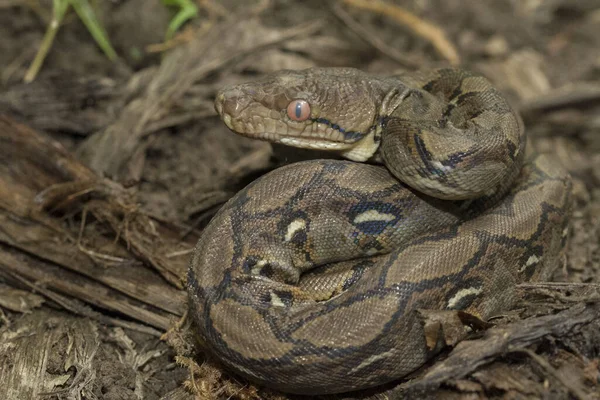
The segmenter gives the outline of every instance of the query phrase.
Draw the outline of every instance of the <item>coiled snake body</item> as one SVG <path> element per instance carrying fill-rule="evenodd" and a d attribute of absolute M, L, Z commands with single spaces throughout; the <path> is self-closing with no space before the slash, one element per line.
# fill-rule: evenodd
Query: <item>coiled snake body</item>
<path fill-rule="evenodd" d="M 514 287 L 523 281 L 546 279 L 560 263 L 566 239 L 570 204 L 570 178 L 566 172 L 548 158 L 528 151 L 520 118 L 485 78 L 457 69 L 443 69 L 382 78 L 345 68 L 279 72 L 252 83 L 224 89 L 218 94 L 215 107 L 230 130 L 248 136 L 299 147 L 332 150 L 353 161 L 329 160 L 306 161 L 282 167 L 258 179 L 233 197 L 207 226 L 192 256 L 188 277 L 190 308 L 202 344 L 228 367 L 251 380 L 286 392 L 315 394 L 344 392 L 379 385 L 411 373 L 433 355 L 426 342 L 422 310 L 461 310 L 484 319 L 510 308 L 518 298 Z"/>

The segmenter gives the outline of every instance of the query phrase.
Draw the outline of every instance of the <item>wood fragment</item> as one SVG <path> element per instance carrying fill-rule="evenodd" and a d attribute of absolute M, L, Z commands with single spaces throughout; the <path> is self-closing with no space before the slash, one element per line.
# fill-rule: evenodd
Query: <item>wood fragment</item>
<path fill-rule="evenodd" d="M 0 92 L 0 114 L 8 114 L 27 123 L 27 125 L 39 130 L 67 132 L 79 136 L 85 136 L 105 127 L 113 120 L 112 109 L 118 109 L 125 92 L 117 81 L 106 77 L 92 76 L 73 77 L 71 73 L 59 74 L 55 73 L 48 76 L 43 76 L 28 84 L 20 83 Z"/>
<path fill-rule="evenodd" d="M 166 330 L 176 317 L 145 306 L 139 303 L 86 278 L 65 271 L 49 263 L 41 262 L 24 254 L 13 251 L 0 244 L 0 269 L 27 286 L 33 291 L 41 294 L 60 305 L 65 309 L 78 315 L 89 317 L 107 325 L 120 326 L 135 330 L 160 336 L 159 332 L 155 329 L 115 318 L 109 317 L 77 302 L 75 298 L 111 312 L 116 312 L 161 330 Z M 64 296 L 55 292 L 66 294 Z"/>
<path fill-rule="evenodd" d="M 566 388 L 567 388 L 572 395 L 576 398 L 580 400 L 584 400 L 588 399 L 588 397 L 575 382 L 573 382 L 567 379 L 564 379 L 563 375 L 558 372 L 554 367 L 552 367 L 548 361 L 531 350 L 526 348 L 521 348 L 519 349 L 512 349 L 511 352 L 514 353 L 522 353 L 527 355 L 539 365 L 555 379 Z"/>
<path fill-rule="evenodd" d="M 66 246 L 59 251 L 55 246 L 59 238 L 66 242 L 76 243 L 75 235 L 68 234 L 58 220 L 50 216 L 49 212 L 68 205 L 73 210 L 83 209 L 84 205 L 95 218 L 111 227 L 117 239 L 121 240 L 136 257 L 154 268 L 172 285 L 181 288 L 187 265 L 187 258 L 167 258 L 166 254 L 172 252 L 180 243 L 181 231 L 171 225 L 161 224 L 153 220 L 140 209 L 136 202 L 134 193 L 115 182 L 100 178 L 66 151 L 59 143 L 8 118 L 0 116 L 0 219 L 6 224 L 10 224 L 15 231 L 0 231 L 0 241 L 53 260 L 76 269 L 92 273 L 94 263 Z M 132 286 L 126 289 L 120 279 L 114 275 L 119 286 L 130 294 L 141 292 Z M 183 297 L 172 294 L 167 296 L 159 304 L 173 304 L 171 300 Z M 38 244 L 31 240 L 32 230 L 46 239 Z M 65 254 L 83 261 L 83 265 L 91 268 L 82 268 Z M 186 247 L 193 247 L 193 236 Z M 107 240 L 98 234 L 98 240 Z M 14 234 L 22 231 L 23 237 Z M 95 275 L 99 277 L 101 271 L 96 271 Z"/>
<path fill-rule="evenodd" d="M 34 293 L 13 288 L 7 285 L 0 284 L 0 307 L 16 312 L 23 313 L 30 312 L 31 310 L 40 306 L 44 303 L 44 299 L 40 296 Z"/>
<path fill-rule="evenodd" d="M 67 336 L 72 338 L 72 345 L 69 351 L 72 356 L 72 361 L 77 364 L 75 369 L 82 379 L 85 374 L 89 377 L 96 374 L 91 367 L 97 353 L 100 342 L 95 324 L 90 321 L 66 316 L 59 320 L 55 318 L 46 310 L 30 315 L 16 323 L 10 332 L 4 332 L 2 336 L 2 345 L 0 349 L 0 399 L 38 399 L 45 393 L 57 391 L 73 377 L 70 367 L 52 365 L 56 357 L 56 348 L 61 347 L 60 342 L 64 344 Z M 90 382 L 83 379 L 76 382 Z"/>
<path fill-rule="evenodd" d="M 107 266 L 92 257 L 81 252 L 75 245 L 75 240 L 69 240 L 68 234 L 63 231 L 29 221 L 17 219 L 4 211 L 0 209 L 0 225 L 4 228 L 0 230 L 0 242 L 49 262 L 55 263 L 65 269 L 80 274 L 140 301 L 157 307 L 175 315 L 179 315 L 185 307 L 186 301 L 185 295 L 174 288 L 164 284 L 163 280 L 155 273 L 138 264 L 137 268 L 130 264 L 113 265 Z M 101 248 L 107 248 L 107 241 L 96 239 L 93 244 Z M 141 284 L 146 290 L 137 289 Z"/>
<path fill-rule="evenodd" d="M 587 305 L 580 303 L 556 314 L 527 319 L 510 324 L 489 329 L 481 339 L 464 341 L 458 344 L 446 359 L 439 362 L 432 367 L 421 377 L 398 386 L 399 393 L 408 390 L 430 390 L 438 387 L 444 382 L 450 379 L 462 379 L 482 366 L 489 363 L 512 349 L 521 349 L 533 343 L 543 337 L 550 336 L 565 337 L 574 327 L 592 323 L 600 318 L 600 302 Z"/>
<path fill-rule="evenodd" d="M 537 294 L 552 299 L 561 303 L 569 305 L 580 302 L 589 302 L 600 301 L 600 284 L 592 283 L 564 282 L 529 282 L 520 284 L 516 287 L 525 291 L 525 296 L 529 296 Z"/>
<path fill-rule="evenodd" d="M 535 395 L 540 393 L 543 389 L 542 384 L 537 382 L 538 376 L 529 376 L 523 371 L 519 371 L 508 363 L 496 362 L 491 364 L 489 368 L 477 371 L 472 374 L 472 378 L 480 383 L 488 392 L 496 390 L 501 390 L 507 392 L 517 392 L 524 395 Z"/>

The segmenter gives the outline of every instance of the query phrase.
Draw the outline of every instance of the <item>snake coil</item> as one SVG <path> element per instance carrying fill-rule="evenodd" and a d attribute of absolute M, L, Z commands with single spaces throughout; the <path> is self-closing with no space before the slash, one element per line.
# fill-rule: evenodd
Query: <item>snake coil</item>
<path fill-rule="evenodd" d="M 260 178 L 235 195 L 211 221 L 195 248 L 188 274 L 190 308 L 198 334 L 207 351 L 232 370 L 253 381 L 287 392 L 309 394 L 336 393 L 376 386 L 399 378 L 422 366 L 435 352 L 427 346 L 420 310 L 462 310 L 483 319 L 510 308 L 518 298 L 514 287 L 523 281 L 547 279 L 561 261 L 567 235 L 571 187 L 569 175 L 547 156 L 536 155 L 527 147 L 521 119 L 487 79 L 458 69 L 442 69 L 381 78 L 348 68 L 334 69 L 323 68 L 300 71 L 281 71 L 254 82 L 223 89 L 214 104 L 225 124 L 236 133 L 277 143 L 336 152 L 352 161 L 316 160 L 287 165 Z"/>

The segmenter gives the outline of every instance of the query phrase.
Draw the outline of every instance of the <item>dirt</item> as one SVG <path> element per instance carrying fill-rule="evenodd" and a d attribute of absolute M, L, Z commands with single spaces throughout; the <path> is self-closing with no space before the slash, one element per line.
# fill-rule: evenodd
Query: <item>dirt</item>
<path fill-rule="evenodd" d="M 246 184 L 272 168 L 312 155 L 238 137 L 228 131 L 212 109 L 212 98 L 219 87 L 283 68 L 319 66 L 351 66 L 378 73 L 455 64 L 482 73 L 496 84 L 521 113 L 536 150 L 551 153 L 572 173 L 575 199 L 567 261 L 554 280 L 574 284 L 567 291 L 556 287 L 527 291 L 519 311 L 508 315 L 480 345 L 488 349 L 496 332 L 531 332 L 534 339 L 520 343 L 517 350 L 496 354 L 474 370 L 467 365 L 479 356 L 461 357 L 450 349 L 414 376 L 414 381 L 400 381 L 374 391 L 352 394 L 346 398 L 600 398 L 600 329 L 592 314 L 597 312 L 600 275 L 600 2 L 559 0 L 452 0 L 388 1 L 419 17 L 417 25 L 340 2 L 279 0 L 246 2 L 199 0 L 199 14 L 166 46 L 162 41 L 173 12 L 157 1 L 131 0 L 95 1 L 94 8 L 120 58 L 111 63 L 73 12 L 67 16 L 35 81 L 25 85 L 22 80 L 42 40 L 51 11 L 51 1 L 0 0 L 0 114 L 9 119 L 0 126 L 22 140 L 1 140 L 0 161 L 11 160 L 0 196 L 2 231 L 0 239 L 0 372 L 7 398 L 173 399 L 184 398 L 287 398 L 236 378 L 197 354 L 185 322 L 179 321 L 185 312 L 184 271 L 193 245 L 218 207 Z M 463 366 L 437 384 L 427 376 L 437 364 Z M 550 331 L 513 324 L 541 317 L 552 318 L 540 325 Z M 50 186 L 55 192 L 46 192 L 40 207 L 34 196 Z M 85 186 L 60 186 L 67 182 L 85 182 Z"/>

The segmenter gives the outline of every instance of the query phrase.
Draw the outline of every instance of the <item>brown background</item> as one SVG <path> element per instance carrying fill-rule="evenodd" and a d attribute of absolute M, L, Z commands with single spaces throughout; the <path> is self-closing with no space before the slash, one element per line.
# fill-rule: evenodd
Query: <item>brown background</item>
<path fill-rule="evenodd" d="M 518 309 L 494 321 L 497 326 L 447 352 L 415 375 L 415 380 L 398 382 L 378 390 L 347 396 L 363 398 L 598 398 L 600 341 L 599 303 L 600 251 L 600 1 L 585 0 L 448 0 L 388 1 L 386 10 L 365 9 L 365 1 L 234 1 L 198 0 L 200 12 L 170 43 L 162 44 L 171 13 L 156 0 L 97 1 L 95 9 L 121 59 L 110 63 L 73 12 L 66 19 L 38 77 L 32 84 L 21 83 L 44 34 L 51 10 L 51 1 L 0 0 L 0 157 L 0 398 L 178 399 L 191 398 L 285 398 L 232 377 L 196 354 L 185 322 L 178 322 L 185 311 L 186 295 L 182 290 L 187 260 L 200 232 L 220 205 L 247 183 L 280 164 L 315 155 L 277 148 L 235 136 L 216 118 L 211 101 L 217 88 L 278 69 L 317 66 L 352 66 L 379 73 L 454 64 L 483 73 L 504 92 L 523 116 L 537 150 L 551 153 L 573 174 L 575 205 L 567 264 L 555 277 L 565 285 L 533 285 L 522 288 L 524 300 Z"/>

